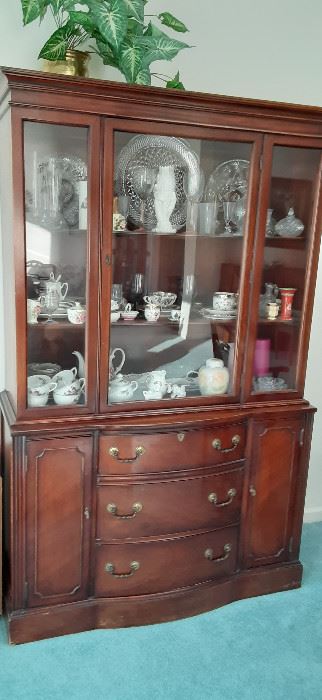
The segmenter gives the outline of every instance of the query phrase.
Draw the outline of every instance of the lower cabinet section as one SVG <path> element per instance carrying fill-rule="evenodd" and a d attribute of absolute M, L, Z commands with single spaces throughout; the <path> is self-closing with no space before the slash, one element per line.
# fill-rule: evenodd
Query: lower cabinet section
<path fill-rule="evenodd" d="M 26 641 L 98 627 L 113 627 L 164 621 L 202 612 L 237 599 L 300 586 L 302 570 L 298 557 L 313 413 L 312 409 L 294 410 L 289 412 L 270 413 L 264 418 L 256 409 L 255 414 L 241 421 L 185 430 L 179 423 L 177 432 L 158 431 L 131 436 L 94 428 L 84 434 L 54 435 L 18 435 L 10 442 L 4 478 L 10 512 L 6 516 L 7 604 L 11 641 Z M 141 445 L 144 449 L 138 458 L 132 446 Z M 206 455 L 206 463 L 202 465 L 200 455 Z"/>
<path fill-rule="evenodd" d="M 69 438 L 32 441 L 27 444 L 27 483 L 26 501 L 27 523 L 26 539 L 27 597 L 29 606 L 42 606 L 82 599 L 87 597 L 87 588 L 89 564 L 91 493 L 92 455 L 92 439 L 88 437 Z"/>
<path fill-rule="evenodd" d="M 155 593 L 169 591 L 231 574 L 236 569 L 238 538 L 238 528 L 232 527 L 203 534 L 193 535 L 185 537 L 169 538 L 163 540 L 117 545 L 101 545 L 97 546 L 96 563 L 96 580 L 95 593 L 99 596 L 119 596 Z"/>

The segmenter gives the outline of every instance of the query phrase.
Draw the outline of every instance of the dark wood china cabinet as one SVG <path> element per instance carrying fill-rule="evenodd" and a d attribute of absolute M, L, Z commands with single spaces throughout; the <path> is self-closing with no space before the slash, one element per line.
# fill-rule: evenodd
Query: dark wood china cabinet
<path fill-rule="evenodd" d="M 5 598 L 10 640 L 17 643 L 84 630 L 155 623 L 200 613 L 238 599 L 293 588 L 301 584 L 302 566 L 298 559 L 314 409 L 303 396 L 321 224 L 322 113 L 320 109 L 119 84 L 4 68 L 1 87 L 1 202 L 5 301 L 6 390 L 1 393 L 5 534 Z"/>

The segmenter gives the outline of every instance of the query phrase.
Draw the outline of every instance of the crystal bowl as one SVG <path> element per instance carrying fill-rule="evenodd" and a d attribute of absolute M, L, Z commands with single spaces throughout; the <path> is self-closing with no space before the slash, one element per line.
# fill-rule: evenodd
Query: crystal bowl
<path fill-rule="evenodd" d="M 169 292 L 158 291 L 152 293 L 149 297 L 153 305 L 159 306 L 163 309 L 167 308 L 173 305 L 176 300 L 177 296 L 176 294 Z"/>

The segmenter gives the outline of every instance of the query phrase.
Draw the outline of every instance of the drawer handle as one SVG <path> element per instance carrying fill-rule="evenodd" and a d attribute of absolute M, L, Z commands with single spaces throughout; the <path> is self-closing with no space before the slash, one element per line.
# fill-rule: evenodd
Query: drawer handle
<path fill-rule="evenodd" d="M 113 576 L 113 577 L 118 578 L 126 578 L 130 577 L 140 568 L 140 564 L 136 561 L 132 561 L 130 564 L 130 571 L 126 573 L 121 573 L 119 574 L 115 573 L 115 568 L 112 562 L 107 562 L 105 566 L 105 571 Z"/>
<path fill-rule="evenodd" d="M 221 451 L 223 453 L 228 453 L 232 451 L 237 447 L 240 442 L 241 438 L 239 435 L 234 435 L 232 438 L 232 447 L 228 448 L 222 448 L 222 444 L 220 439 L 218 438 L 214 439 L 212 442 L 212 447 L 217 450 Z"/>
<path fill-rule="evenodd" d="M 109 455 L 113 457 L 119 461 L 123 463 L 131 463 L 135 461 L 141 456 L 144 454 L 145 450 L 146 449 L 142 446 L 137 446 L 135 450 L 135 457 L 129 458 L 120 458 L 119 455 L 119 449 L 116 447 L 111 447 L 109 450 Z"/>
<path fill-rule="evenodd" d="M 214 491 L 208 495 L 208 501 L 213 504 L 217 507 L 223 507 L 227 506 L 232 503 L 234 497 L 236 496 L 237 492 L 235 488 L 232 488 L 227 491 L 228 500 L 220 502 L 217 502 L 217 495 Z"/>
<path fill-rule="evenodd" d="M 119 519 L 131 519 L 135 518 L 138 513 L 142 511 L 143 505 L 139 502 L 137 502 L 132 505 L 132 513 L 126 514 L 118 514 L 117 512 L 118 508 L 117 508 L 116 504 L 112 503 L 107 504 L 106 509 L 111 515 Z"/>
<path fill-rule="evenodd" d="M 228 543 L 224 545 L 223 549 L 225 553 L 223 556 L 218 557 L 214 557 L 213 555 L 213 551 L 211 548 L 207 548 L 204 553 L 205 558 L 211 561 L 216 562 L 220 562 L 226 560 L 230 555 L 230 553 L 232 549 L 232 544 Z"/>

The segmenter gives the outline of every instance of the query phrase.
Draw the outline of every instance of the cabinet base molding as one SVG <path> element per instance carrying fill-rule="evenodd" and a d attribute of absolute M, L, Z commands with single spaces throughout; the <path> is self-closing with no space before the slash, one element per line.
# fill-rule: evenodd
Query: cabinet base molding
<path fill-rule="evenodd" d="M 275 566 L 271 566 L 240 572 L 228 579 L 215 582 L 208 582 L 191 587 L 161 594 L 137 596 L 128 598 L 92 599 L 77 603 L 24 611 L 14 612 L 8 615 L 8 631 L 10 643 L 17 644 L 41 640 L 47 638 L 97 629 L 108 629 L 162 623 L 203 613 L 241 599 L 294 589 L 300 587 L 303 568 L 300 562 Z"/>

